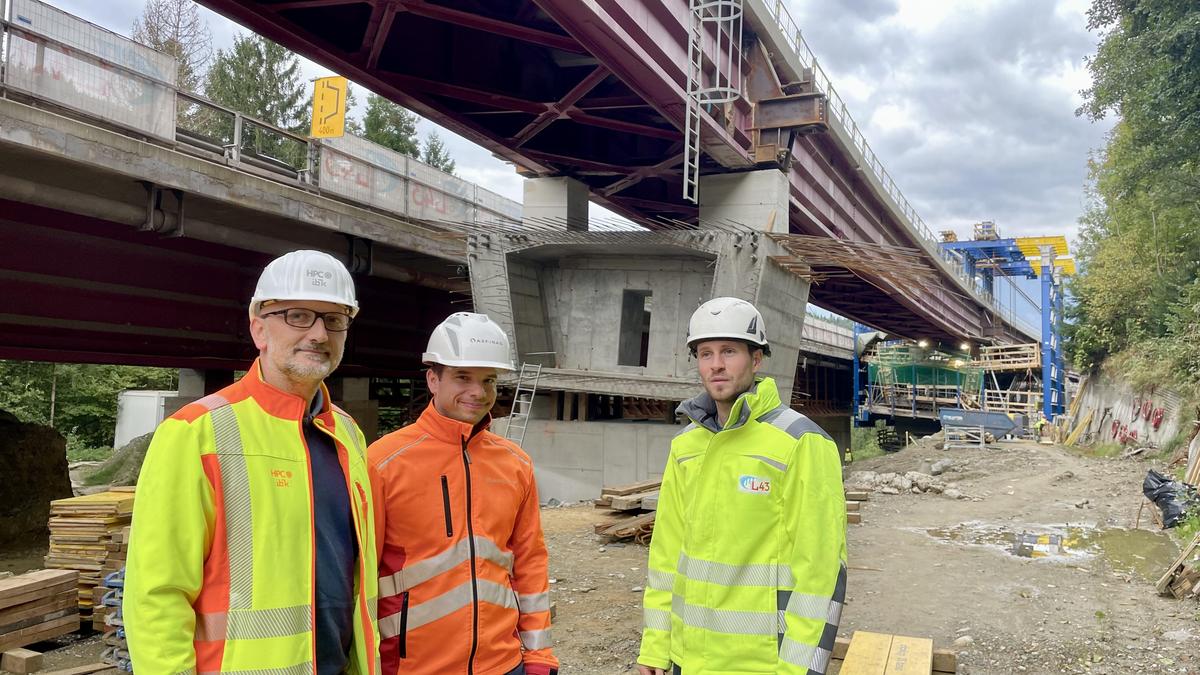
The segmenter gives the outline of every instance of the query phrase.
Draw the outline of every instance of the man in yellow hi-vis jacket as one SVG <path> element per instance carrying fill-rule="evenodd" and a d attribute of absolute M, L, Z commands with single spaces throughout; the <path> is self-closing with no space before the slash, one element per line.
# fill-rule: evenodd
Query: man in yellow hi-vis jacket
<path fill-rule="evenodd" d="M 644 595 L 644 629 L 638 662 L 640 675 L 680 674 L 684 675 L 820 674 L 826 671 L 836 637 L 846 586 L 845 508 L 839 454 L 833 441 L 815 424 L 780 401 L 774 379 L 755 377 L 770 349 L 762 317 L 752 304 L 736 298 L 717 298 L 703 304 L 691 317 L 687 342 L 696 358 L 705 392 L 678 407 L 692 422 L 674 438 L 663 477 L 649 561 L 649 576 Z"/>
<path fill-rule="evenodd" d="M 263 271 L 250 304 L 250 331 L 260 355 L 240 381 L 179 410 L 157 428 L 140 473 L 126 573 L 123 612 L 133 667 L 139 673 L 269 673 L 283 675 L 378 675 L 377 557 L 363 434 L 350 416 L 332 405 L 323 380 L 340 364 L 349 327 L 358 311 L 353 280 L 341 262 L 320 251 L 294 251 L 272 261 Z"/>

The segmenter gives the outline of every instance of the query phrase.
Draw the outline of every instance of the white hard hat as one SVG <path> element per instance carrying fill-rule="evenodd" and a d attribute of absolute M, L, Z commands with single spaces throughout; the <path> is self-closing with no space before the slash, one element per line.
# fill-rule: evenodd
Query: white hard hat
<path fill-rule="evenodd" d="M 718 297 L 703 303 L 692 315 L 689 321 L 687 345 L 694 350 L 697 343 L 706 340 L 717 340 L 726 339 L 744 341 L 762 349 L 765 355 L 770 356 L 770 348 L 767 340 L 764 321 L 759 311 L 750 303 L 742 299 L 731 297 Z"/>
<path fill-rule="evenodd" d="M 489 367 L 509 371 L 516 370 L 510 358 L 510 342 L 503 329 L 483 313 L 459 312 L 451 315 L 435 328 L 430 337 L 426 351 L 422 356 L 423 363 L 430 365 L 437 364 L 454 367 Z"/>
<path fill-rule="evenodd" d="M 349 272 L 341 262 L 327 253 L 311 250 L 297 250 L 285 254 L 271 261 L 264 269 L 258 281 L 250 305 L 250 316 L 257 316 L 263 303 L 270 301 L 305 300 L 330 302 L 346 306 L 353 318 L 358 312 L 354 283 Z"/>

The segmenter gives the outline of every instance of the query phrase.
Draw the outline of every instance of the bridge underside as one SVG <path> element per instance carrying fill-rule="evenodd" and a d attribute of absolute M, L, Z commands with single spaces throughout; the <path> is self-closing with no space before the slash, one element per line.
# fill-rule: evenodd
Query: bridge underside
<path fill-rule="evenodd" d="M 138 231 L 128 226 L 47 208 L 0 200 L 0 240 L 0 278 L 5 288 L 5 308 L 0 315 L 0 358 L 60 362 L 83 362 L 225 370 L 244 369 L 257 354 L 248 332 L 246 308 L 259 272 L 270 256 L 229 246 Z M 350 334 L 342 374 L 406 375 L 416 372 L 426 336 L 434 323 L 451 310 L 451 293 L 384 279 L 360 276 L 356 279 L 363 311 Z"/>
<path fill-rule="evenodd" d="M 588 185 L 592 200 L 631 217 L 696 222 L 697 208 L 681 198 L 687 3 L 550 0 L 198 0 L 205 5 L 484 146 L 528 176 L 570 176 Z M 791 231 L 865 243 L 920 248 L 920 240 L 892 217 L 855 163 L 828 132 L 793 138 L 788 165 L 791 188 Z M 947 278 L 936 290 L 900 288 L 885 279 L 862 275 L 812 288 L 812 300 L 820 306 L 900 336 L 948 341 L 1012 339 L 1016 331 L 994 323 L 989 313 Z M 752 107 L 742 99 L 719 113 L 724 122 L 702 114 L 703 174 L 780 166 L 775 160 L 756 165 Z M 811 84 L 786 75 L 778 54 L 768 55 L 750 48 L 744 68 L 750 81 L 769 68 L 788 94 L 811 90 Z M 757 26 L 747 22 L 747 39 Z"/>

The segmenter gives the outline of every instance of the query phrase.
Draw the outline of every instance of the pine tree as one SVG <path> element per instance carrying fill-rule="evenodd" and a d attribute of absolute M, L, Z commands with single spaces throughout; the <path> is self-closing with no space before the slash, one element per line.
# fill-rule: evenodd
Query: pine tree
<path fill-rule="evenodd" d="M 212 58 L 212 35 L 208 25 L 199 14 L 198 7 L 192 0 L 147 0 L 140 18 L 135 21 L 132 32 L 134 40 L 173 56 L 177 63 L 177 85 L 181 90 L 195 92 L 203 78 L 205 69 Z"/>
<path fill-rule="evenodd" d="M 425 141 L 423 153 L 421 157 L 422 161 L 449 174 L 453 175 L 455 171 L 455 162 L 450 156 L 438 134 L 434 131 L 430 131 Z"/>
<path fill-rule="evenodd" d="M 303 133 L 307 115 L 307 88 L 300 78 L 298 55 L 258 35 L 237 35 L 228 51 L 219 49 L 207 77 L 206 94 L 214 102 L 278 127 Z"/>
<path fill-rule="evenodd" d="M 420 150 L 416 130 L 418 117 L 392 101 L 374 94 L 368 94 L 367 106 L 363 121 L 363 130 L 365 138 L 400 153 L 416 158 L 420 158 Z"/>

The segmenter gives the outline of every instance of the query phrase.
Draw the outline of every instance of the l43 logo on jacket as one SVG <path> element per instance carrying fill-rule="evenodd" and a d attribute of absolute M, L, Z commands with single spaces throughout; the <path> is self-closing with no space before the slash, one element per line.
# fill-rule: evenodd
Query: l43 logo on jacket
<path fill-rule="evenodd" d="M 750 475 L 743 475 L 739 477 L 738 487 L 740 491 L 755 494 L 768 494 L 771 489 L 771 484 L 769 479 Z"/>

